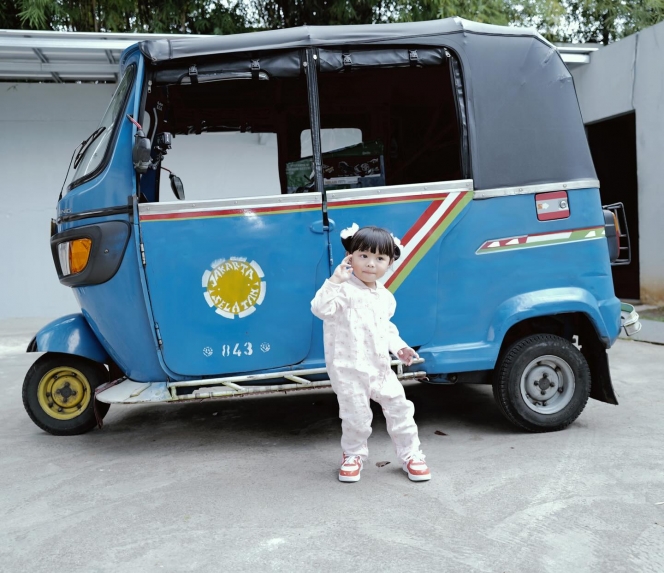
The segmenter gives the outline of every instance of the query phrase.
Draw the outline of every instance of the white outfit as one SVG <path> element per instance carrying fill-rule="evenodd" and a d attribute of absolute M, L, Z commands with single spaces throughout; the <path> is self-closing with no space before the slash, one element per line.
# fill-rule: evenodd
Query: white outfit
<path fill-rule="evenodd" d="M 415 456 L 421 456 L 417 427 L 413 419 L 414 405 L 405 398 L 403 387 L 390 366 L 390 352 L 396 355 L 397 351 L 407 346 L 390 320 L 396 309 L 395 297 L 381 284 L 372 289 L 352 275 L 348 281 L 338 284 L 326 280 L 311 302 L 312 313 L 324 321 L 324 343 L 326 364 L 332 387 L 338 398 L 342 428 L 341 446 L 346 455 L 358 455 L 365 461 L 368 455 L 367 440 L 371 433 L 372 413 L 369 402 L 371 398 L 381 405 L 397 455 L 404 462 Z"/>

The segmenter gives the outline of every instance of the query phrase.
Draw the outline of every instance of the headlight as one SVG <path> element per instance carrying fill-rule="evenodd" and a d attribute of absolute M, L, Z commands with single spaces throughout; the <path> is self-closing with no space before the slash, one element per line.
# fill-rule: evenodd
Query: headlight
<path fill-rule="evenodd" d="M 58 245 L 58 253 L 61 269 L 64 276 L 78 273 L 85 269 L 88 263 L 92 244 L 92 240 L 88 238 L 82 238 L 63 242 Z"/>

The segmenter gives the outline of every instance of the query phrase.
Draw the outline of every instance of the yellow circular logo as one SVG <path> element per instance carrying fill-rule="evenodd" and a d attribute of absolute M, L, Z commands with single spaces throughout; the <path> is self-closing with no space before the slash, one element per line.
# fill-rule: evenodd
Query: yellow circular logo
<path fill-rule="evenodd" d="M 212 263 L 211 270 L 206 270 L 202 278 L 202 285 L 205 289 L 204 296 L 209 306 L 214 308 L 217 314 L 230 319 L 246 317 L 256 311 L 256 306 L 261 304 L 265 298 L 266 285 L 261 267 L 254 261 L 247 263 L 246 258 L 230 257 L 230 259 L 221 259 Z"/>

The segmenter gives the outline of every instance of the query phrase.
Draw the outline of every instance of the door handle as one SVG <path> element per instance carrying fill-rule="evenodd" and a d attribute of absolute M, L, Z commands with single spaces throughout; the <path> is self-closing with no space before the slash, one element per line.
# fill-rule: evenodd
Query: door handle
<path fill-rule="evenodd" d="M 323 234 L 326 230 L 331 231 L 335 229 L 335 223 L 332 219 L 328 219 L 329 223 L 326 228 L 323 224 L 323 220 L 316 221 L 310 225 L 310 230 L 314 233 L 319 234 Z"/>

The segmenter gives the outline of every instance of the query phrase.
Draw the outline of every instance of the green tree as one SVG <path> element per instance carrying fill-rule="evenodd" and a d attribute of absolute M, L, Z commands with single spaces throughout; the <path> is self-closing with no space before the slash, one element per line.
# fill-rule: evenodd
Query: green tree
<path fill-rule="evenodd" d="M 22 29 L 22 24 L 19 15 L 20 8 L 19 5 L 19 0 L 5 0 L 0 3 L 0 28 L 5 29 Z"/>
<path fill-rule="evenodd" d="M 308 25 L 363 24 L 375 23 L 377 6 L 381 4 L 380 0 L 248 0 L 258 26 L 271 29 Z"/>
<path fill-rule="evenodd" d="M 305 25 L 353 24 L 426 20 L 456 16 L 485 23 L 536 27 L 545 37 L 553 41 L 600 42 L 605 44 L 664 20 L 664 0 L 3 0 L 0 4 L 0 26 L 7 28 L 23 28 L 80 31 L 230 34 L 258 28 L 272 29 Z"/>
<path fill-rule="evenodd" d="M 228 3 L 212 0 L 10 0 L 19 8 L 17 14 L 22 28 L 102 32 L 144 32 L 167 33 L 230 34 L 248 30 L 245 9 L 240 0 L 232 0 Z"/>
<path fill-rule="evenodd" d="M 592 42 L 607 44 L 664 20 L 664 0 L 561 0 L 566 14 L 563 25 L 554 30 L 561 41 Z"/>
<path fill-rule="evenodd" d="M 431 20 L 456 16 L 479 22 L 503 25 L 515 24 L 542 27 L 553 29 L 558 22 L 563 12 L 560 0 L 522 0 L 518 2 L 511 0 L 360 0 L 352 1 L 346 0 L 250 0 L 252 11 L 256 16 L 256 23 L 263 27 L 272 29 L 302 25 L 351 24 L 386 22 L 399 22 Z"/>

